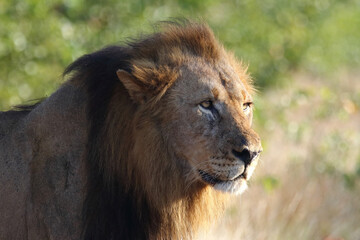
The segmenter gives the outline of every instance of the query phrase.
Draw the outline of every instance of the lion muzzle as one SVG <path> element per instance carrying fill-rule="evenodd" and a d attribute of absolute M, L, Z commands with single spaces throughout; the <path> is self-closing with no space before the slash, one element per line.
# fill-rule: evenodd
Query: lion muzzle
<path fill-rule="evenodd" d="M 262 152 L 262 148 L 260 146 L 260 148 L 253 151 L 249 150 L 249 148 L 248 147 L 244 147 L 240 152 L 233 149 L 232 152 L 233 156 L 241 161 L 245 164 L 245 168 L 246 167 L 251 164 L 252 161 Z"/>

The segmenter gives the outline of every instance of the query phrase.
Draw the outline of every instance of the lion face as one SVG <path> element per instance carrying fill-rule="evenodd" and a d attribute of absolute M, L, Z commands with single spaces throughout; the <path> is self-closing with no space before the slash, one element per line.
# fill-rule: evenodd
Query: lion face
<path fill-rule="evenodd" d="M 166 129 L 172 150 L 178 159 L 182 160 L 187 169 L 186 180 L 190 184 L 196 181 L 200 181 L 213 187 L 218 190 L 236 194 L 243 192 L 247 187 L 247 181 L 251 176 L 257 164 L 259 155 L 262 150 L 260 139 L 256 132 L 251 129 L 253 105 L 251 95 L 246 83 L 236 74 L 232 68 L 224 63 L 215 66 L 200 60 L 186 65 L 181 68 L 179 78 L 169 92 L 167 96 L 170 109 L 166 123 Z"/>

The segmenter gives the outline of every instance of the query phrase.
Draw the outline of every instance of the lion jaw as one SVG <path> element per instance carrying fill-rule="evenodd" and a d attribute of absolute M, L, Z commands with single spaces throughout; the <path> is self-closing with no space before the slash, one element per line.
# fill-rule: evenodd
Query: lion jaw
<path fill-rule="evenodd" d="M 248 187 L 247 181 L 250 179 L 256 167 L 258 162 L 259 156 L 252 160 L 251 164 L 245 167 L 245 164 L 241 161 L 239 161 L 239 164 L 234 166 L 232 169 L 227 169 L 233 171 L 228 171 L 227 177 L 220 176 L 219 172 L 224 172 L 224 170 L 219 168 L 213 169 L 214 173 L 210 174 L 207 172 L 202 170 L 198 170 L 198 174 L 199 173 L 202 180 L 203 181 L 210 185 L 216 190 L 236 195 L 242 194 Z M 218 166 L 217 164 L 212 166 Z M 234 175 L 235 172 L 238 175 Z"/>

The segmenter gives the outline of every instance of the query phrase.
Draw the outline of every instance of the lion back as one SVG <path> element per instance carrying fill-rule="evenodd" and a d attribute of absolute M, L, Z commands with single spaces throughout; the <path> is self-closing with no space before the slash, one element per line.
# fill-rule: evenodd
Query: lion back
<path fill-rule="evenodd" d="M 81 214 L 85 181 L 85 168 L 84 164 L 85 150 L 87 135 L 85 107 L 85 95 L 80 88 L 66 83 L 58 91 L 42 102 L 31 107 L 21 107 L 13 111 L 0 113 L 0 239 L 49 239 L 49 233 L 52 239 L 79 239 L 81 234 Z"/>

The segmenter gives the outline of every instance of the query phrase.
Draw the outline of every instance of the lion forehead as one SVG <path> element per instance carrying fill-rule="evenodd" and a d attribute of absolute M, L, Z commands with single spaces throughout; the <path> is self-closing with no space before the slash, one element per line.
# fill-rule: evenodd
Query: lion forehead
<path fill-rule="evenodd" d="M 231 66 L 224 67 L 224 63 L 220 67 L 214 64 L 210 64 L 200 59 L 196 59 L 199 61 L 193 61 L 181 67 L 180 72 L 180 76 L 174 85 L 175 91 L 181 98 L 187 102 L 192 103 L 200 102 L 209 99 L 216 100 L 220 100 L 225 102 L 229 102 L 229 100 L 239 102 L 252 100 L 249 87 L 243 82 Z"/>

